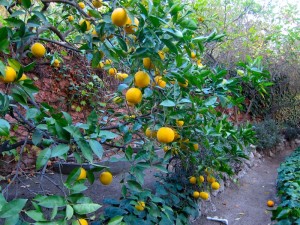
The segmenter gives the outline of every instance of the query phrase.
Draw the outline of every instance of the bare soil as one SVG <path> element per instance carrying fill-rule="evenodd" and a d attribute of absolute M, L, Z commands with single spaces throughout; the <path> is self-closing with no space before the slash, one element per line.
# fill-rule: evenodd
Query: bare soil
<path fill-rule="evenodd" d="M 193 221 L 192 225 L 213 225 L 226 224 L 207 220 L 206 216 L 213 217 L 217 216 L 217 217 L 228 220 L 228 225 L 268 225 L 272 224 L 271 218 L 272 214 L 271 210 L 276 208 L 276 205 L 280 202 L 276 194 L 276 189 L 277 169 L 287 156 L 291 154 L 292 150 L 288 150 L 280 153 L 273 158 L 266 157 L 262 163 L 252 169 L 241 179 L 237 183 L 233 183 L 228 189 L 227 187 L 222 194 L 212 198 L 210 202 L 205 202 L 201 205 L 207 204 L 203 207 L 209 208 L 208 213 L 195 221 Z M 266 205 L 267 200 L 273 200 L 275 204 L 274 208 L 271 208 Z"/>

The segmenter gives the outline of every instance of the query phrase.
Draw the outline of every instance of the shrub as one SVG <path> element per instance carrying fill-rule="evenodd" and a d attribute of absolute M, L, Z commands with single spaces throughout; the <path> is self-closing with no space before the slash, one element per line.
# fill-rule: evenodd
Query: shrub
<path fill-rule="evenodd" d="M 275 147 L 279 142 L 280 140 L 280 132 L 277 125 L 275 121 L 271 119 L 267 119 L 267 120 L 261 122 L 254 125 L 254 129 L 256 133 L 256 137 L 257 139 L 256 144 L 259 149 L 263 150 Z"/>

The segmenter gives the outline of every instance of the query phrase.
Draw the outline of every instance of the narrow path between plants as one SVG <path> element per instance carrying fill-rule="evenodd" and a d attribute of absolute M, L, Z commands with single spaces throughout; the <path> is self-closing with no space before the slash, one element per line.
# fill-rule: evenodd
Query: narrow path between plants
<path fill-rule="evenodd" d="M 231 186 L 226 188 L 224 192 L 216 197 L 212 197 L 211 202 L 204 202 L 205 206 L 209 209 L 208 213 L 192 223 L 194 225 L 218 225 L 223 223 L 212 221 L 206 219 L 207 216 L 213 217 L 216 216 L 220 218 L 228 220 L 228 225 L 268 225 L 272 224 L 271 217 L 272 213 L 270 208 L 266 205 L 267 200 L 272 199 L 275 203 L 275 208 L 279 200 L 276 195 L 276 189 L 277 169 L 282 161 L 289 155 L 291 154 L 292 150 L 287 150 L 280 153 L 273 158 L 266 157 L 262 163 L 248 171 L 246 175 L 235 184 L 231 184 Z"/>

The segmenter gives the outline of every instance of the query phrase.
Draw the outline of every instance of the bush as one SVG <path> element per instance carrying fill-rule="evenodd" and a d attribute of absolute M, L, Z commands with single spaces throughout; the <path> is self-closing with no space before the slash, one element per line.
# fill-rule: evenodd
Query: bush
<path fill-rule="evenodd" d="M 275 147 L 279 142 L 281 137 L 280 132 L 277 125 L 275 121 L 271 119 L 268 119 L 264 121 L 256 124 L 254 125 L 254 129 L 256 133 L 256 137 L 257 139 L 256 144 L 259 149 L 264 150 Z"/>
<path fill-rule="evenodd" d="M 283 225 L 300 224 L 300 194 L 299 196 L 300 188 L 300 181 L 299 183 L 300 177 L 300 147 L 295 152 L 290 155 L 280 166 L 278 170 L 278 177 L 277 182 L 278 194 L 281 198 L 281 202 L 277 209 L 273 211 L 273 215 L 272 219 L 278 221 L 277 225 Z"/>

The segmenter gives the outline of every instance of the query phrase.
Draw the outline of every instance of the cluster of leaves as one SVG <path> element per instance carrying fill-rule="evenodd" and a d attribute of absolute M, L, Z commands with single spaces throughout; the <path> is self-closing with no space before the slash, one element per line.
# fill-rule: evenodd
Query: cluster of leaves
<path fill-rule="evenodd" d="M 133 1 L 116 1 L 117 6 L 125 8 L 130 18 L 137 17 L 139 21 L 138 30 L 133 34 L 127 34 L 122 27 L 116 27 L 111 20 L 112 6 L 108 5 L 108 10 L 103 12 L 88 7 L 89 16 L 73 1 L 56 1 L 54 20 L 50 10 L 40 10 L 51 1 L 47 0 L 33 2 L 26 0 L 12 4 L 8 1 L 2 0 L 3 4 L 13 13 L 5 20 L 8 24 L 0 29 L 0 49 L 4 55 L 4 60 L 0 62 L 0 73 L 4 75 L 4 63 L 16 69 L 19 79 L 25 71 L 34 70 L 35 60 L 23 66 L 22 57 L 32 57 L 28 50 L 31 43 L 38 40 L 55 43 L 74 51 L 81 52 L 93 68 L 98 66 L 103 57 L 112 60 L 111 66 L 130 74 L 118 87 L 115 94 L 123 99 L 125 90 L 134 86 L 134 74 L 141 69 L 150 75 L 151 85 L 142 88 L 143 100 L 134 107 L 135 117 L 125 118 L 124 113 L 104 108 L 90 113 L 86 122 L 74 123 L 70 115 L 44 103 L 36 103 L 34 95 L 38 90 L 31 80 L 19 81 L 7 84 L 6 92 L 0 92 L 1 108 L 0 134 L 9 140 L 1 145 L 0 152 L 7 151 L 21 146 L 20 159 L 25 145 L 29 144 L 41 148 L 36 163 L 36 169 L 44 172 L 50 159 L 57 158 L 65 161 L 71 153 L 79 164 L 87 162 L 93 164 L 95 157 L 102 159 L 105 146 L 113 147 L 123 151 L 124 157 L 119 161 L 128 161 L 131 165 L 129 172 L 122 180 L 122 199 L 108 201 L 113 206 L 106 210 L 105 214 L 94 219 L 103 223 L 115 224 L 119 223 L 132 224 L 148 222 L 150 224 L 186 224 L 188 215 L 196 215 L 195 210 L 197 201 L 191 198 L 191 191 L 185 184 L 189 176 L 198 176 L 204 172 L 206 168 L 211 168 L 216 175 L 225 172 L 232 175 L 230 162 L 246 156 L 242 148 L 254 142 L 254 133 L 250 124 L 244 124 L 239 127 L 235 126 L 221 110 L 236 107 L 241 107 L 244 100 L 241 83 L 249 83 L 263 95 L 270 84 L 268 75 L 262 68 L 261 59 L 250 60 L 238 66 L 245 68 L 245 74 L 225 79 L 228 71 L 219 67 L 199 66 L 196 61 L 205 54 L 207 44 L 221 41 L 224 36 L 214 31 L 205 35 L 197 21 L 189 16 L 193 11 L 191 7 L 176 0 Z M 23 211 L 37 224 L 67 224 L 80 218 L 90 218 L 101 206 L 87 198 L 81 193 L 87 188 L 84 181 L 76 181 L 80 170 L 74 170 L 64 184 L 68 191 L 62 195 L 38 196 L 28 203 Z M 145 170 L 152 167 L 167 173 L 166 177 L 161 179 L 161 185 L 157 187 L 158 191 L 153 193 L 143 188 Z M 150 127 L 154 132 L 163 127 L 169 127 L 176 131 L 176 140 L 167 144 L 156 143 L 156 137 L 144 137 L 143 131 Z M 26 199 L 15 203 L 18 208 L 9 208 L 11 204 L 2 197 L 5 206 L 0 209 L 0 218 L 8 218 L 6 224 L 12 221 L 10 216 L 19 214 L 25 205 Z M 187 176 L 177 176 L 168 172 L 164 167 L 175 154 Z M 11 123 L 5 119 L 6 114 L 15 120 L 25 131 L 24 136 L 11 139 Z M 87 23 L 79 25 L 76 21 L 83 18 L 90 21 L 97 34 L 96 38 L 90 31 L 86 32 Z M 87 177 L 90 182 L 94 183 L 94 172 L 109 168 L 98 166 L 89 172 Z M 154 77 L 158 72 L 167 85 L 163 88 L 155 84 Z M 143 69 L 143 59 L 148 56 L 156 69 Z M 169 149 L 163 157 L 159 157 L 155 150 L 157 146 Z M 137 211 L 134 207 L 138 201 L 145 201 L 145 211 Z M 129 115 L 134 111 L 124 102 L 119 104 Z M 45 208 L 49 209 L 50 204 L 52 212 L 50 217 L 44 216 Z M 73 14 L 75 19 L 70 25 L 66 18 Z M 17 215 L 12 223 L 25 220 Z M 185 121 L 183 126 L 177 125 L 176 120 Z M 159 54 L 160 50 L 165 53 L 164 59 Z M 169 193 L 173 193 L 172 198 L 166 198 Z M 138 151 L 134 151 L 133 146 L 138 146 Z M 52 38 L 55 33 L 60 39 Z M 194 144 L 198 144 L 199 149 L 195 149 Z M 68 25 L 72 27 L 68 33 Z M 75 32 L 69 37 L 70 32 Z M 112 158 L 114 162 L 119 160 Z"/>
<path fill-rule="evenodd" d="M 281 198 L 281 202 L 278 206 L 276 210 L 273 211 L 273 215 L 272 219 L 279 221 L 275 224 L 280 225 L 287 225 L 300 224 L 300 195 L 299 197 L 300 185 L 299 181 L 300 177 L 300 169 L 299 171 L 300 163 L 300 148 L 298 148 L 282 163 L 278 169 L 278 176 L 277 180 L 278 194 Z"/>

